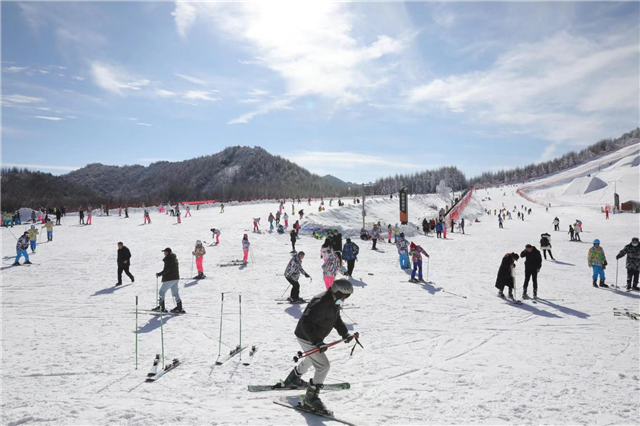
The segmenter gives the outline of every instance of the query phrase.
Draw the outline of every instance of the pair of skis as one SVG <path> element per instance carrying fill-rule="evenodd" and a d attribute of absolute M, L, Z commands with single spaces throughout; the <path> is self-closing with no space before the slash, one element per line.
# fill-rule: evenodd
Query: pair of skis
<path fill-rule="evenodd" d="M 242 260 L 232 260 L 232 261 L 222 264 L 218 264 L 219 267 L 222 267 L 239 266 L 245 265 L 249 262 L 245 262 Z"/>
<path fill-rule="evenodd" d="M 298 397 L 291 397 L 278 399 L 273 401 L 273 403 L 284 407 L 307 413 L 315 415 L 329 419 L 349 426 L 356 426 L 355 424 L 347 420 L 340 418 L 336 417 L 331 411 L 322 411 L 322 412 L 310 409 L 305 406 L 303 402 L 305 397 L 303 394 Z"/>
<path fill-rule="evenodd" d="M 621 317 L 627 317 L 633 320 L 640 320 L 640 314 L 632 312 L 627 309 L 623 309 L 613 308 L 614 314 L 614 316 Z"/>
<path fill-rule="evenodd" d="M 150 371 L 147 375 L 146 382 L 154 382 L 160 378 L 165 374 L 171 371 L 180 365 L 181 362 L 176 358 L 172 362 L 172 363 L 167 365 L 164 369 L 160 369 L 160 354 L 157 354 L 154 360 L 153 365 Z"/>

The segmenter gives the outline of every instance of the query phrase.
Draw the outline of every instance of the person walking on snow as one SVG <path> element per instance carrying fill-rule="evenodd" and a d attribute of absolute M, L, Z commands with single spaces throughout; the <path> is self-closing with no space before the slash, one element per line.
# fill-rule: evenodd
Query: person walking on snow
<path fill-rule="evenodd" d="M 327 261 L 328 258 L 333 251 L 332 245 L 331 242 L 330 237 L 327 237 L 323 243 L 321 247 L 321 258 L 323 261 L 323 263 Z"/>
<path fill-rule="evenodd" d="M 600 245 L 600 240 L 596 238 L 593 242 L 593 246 L 589 249 L 588 254 L 588 266 L 592 268 L 593 272 L 592 283 L 594 287 L 598 287 L 597 282 L 597 278 L 600 277 L 600 287 L 608 288 L 609 287 L 605 282 L 605 275 L 604 270 L 606 269 L 607 263 L 606 257 L 603 249 Z"/>
<path fill-rule="evenodd" d="M 399 237 L 400 233 L 400 229 L 398 225 L 398 223 L 396 223 L 394 229 L 394 243 L 396 242 Z"/>
<path fill-rule="evenodd" d="M 582 231 L 581 227 L 580 227 L 576 224 L 574 224 L 574 230 L 575 234 L 574 237 L 576 241 L 580 241 L 581 242 L 580 234 Z"/>
<path fill-rule="evenodd" d="M 292 246 L 292 252 L 294 252 L 296 251 L 295 246 L 295 244 L 297 240 L 296 231 L 297 230 L 293 229 L 290 232 L 290 238 Z"/>
<path fill-rule="evenodd" d="M 527 244 L 522 252 L 521 251 L 520 257 L 525 258 L 525 278 L 523 286 L 523 290 L 522 299 L 529 299 L 527 292 L 530 277 L 533 283 L 533 298 L 536 299 L 538 286 L 537 280 L 537 276 L 540 271 L 542 264 L 542 257 L 539 251 L 534 246 Z"/>
<path fill-rule="evenodd" d="M 441 238 L 442 230 L 442 222 L 440 221 L 438 221 L 435 226 L 436 233 L 436 237 L 439 238 Z"/>
<path fill-rule="evenodd" d="M 79 222 L 80 224 L 84 224 L 84 213 L 82 209 L 80 209 L 79 212 Z"/>
<path fill-rule="evenodd" d="M 299 235 L 299 231 L 301 227 L 299 223 L 299 221 L 296 221 L 294 225 L 294 228 L 296 232 L 296 236 L 298 239 Z"/>
<path fill-rule="evenodd" d="M 36 246 L 39 233 L 40 232 L 36 229 L 35 225 L 31 225 L 31 227 L 28 231 L 29 235 L 31 250 L 32 253 L 35 253 Z"/>
<path fill-rule="evenodd" d="M 285 228 L 288 228 L 288 219 L 289 217 L 286 212 L 285 212 L 283 216 L 284 224 Z"/>
<path fill-rule="evenodd" d="M 374 223 L 371 233 L 372 245 L 372 250 L 377 250 L 376 245 L 378 240 L 381 240 L 380 235 L 380 231 L 377 225 L 377 224 Z"/>
<path fill-rule="evenodd" d="M 560 229 L 560 222 L 558 217 L 555 217 L 552 223 L 554 226 L 554 231 L 559 231 Z"/>
<path fill-rule="evenodd" d="M 89 208 L 87 210 L 87 219 L 85 225 L 91 225 L 92 223 L 92 210 L 90 205 Z"/>
<path fill-rule="evenodd" d="M 465 232 L 464 228 L 465 222 L 464 218 L 462 218 L 460 224 L 460 228 L 462 232 L 462 234 L 465 234 Z"/>
<path fill-rule="evenodd" d="M 319 394 L 330 369 L 330 363 L 326 353 L 328 346 L 323 342 L 334 328 L 346 343 L 351 342 L 353 338 L 359 338 L 359 333 L 350 334 L 340 315 L 340 305 L 353 294 L 353 286 L 347 279 L 338 279 L 330 289 L 313 297 L 307 306 L 300 319 L 295 330 L 296 337 L 303 351 L 318 349 L 318 353 L 302 358 L 301 362 L 292 370 L 284 382 L 278 384 L 275 386 L 290 389 L 306 389 L 306 393 L 300 400 L 305 409 L 326 414 L 330 413 L 320 398 Z M 307 383 L 301 378 L 313 364 L 315 371 L 314 377 Z"/>
<path fill-rule="evenodd" d="M 56 225 L 61 225 L 61 220 L 62 214 L 60 210 L 61 209 L 56 209 L 55 213 L 56 217 Z"/>
<path fill-rule="evenodd" d="M 159 303 L 157 307 L 152 309 L 152 311 L 162 312 L 166 312 L 165 305 L 165 298 L 166 292 L 170 289 L 173 297 L 176 302 L 176 307 L 170 311 L 173 313 L 185 313 L 179 293 L 179 263 L 176 255 L 172 252 L 171 248 L 168 247 L 163 250 L 164 256 L 164 267 L 162 271 L 156 274 L 156 277 L 162 277 L 162 285 L 159 291 Z"/>
<path fill-rule="evenodd" d="M 185 218 L 191 216 L 190 206 L 188 205 L 187 204 L 186 209 Z"/>
<path fill-rule="evenodd" d="M 299 283 L 300 274 L 302 273 L 306 278 L 311 278 L 302 267 L 302 261 L 306 255 L 303 251 L 298 253 L 293 253 L 289 262 L 285 270 L 284 275 L 288 282 L 291 284 L 292 288 L 289 299 L 290 302 L 294 302 L 305 301 L 299 297 L 300 284 Z"/>
<path fill-rule="evenodd" d="M 424 218 L 422 222 L 422 226 L 423 232 L 425 235 L 428 235 L 428 230 L 429 226 L 428 222 L 426 218 Z M 389 227 L 390 229 L 390 224 Z"/>
<path fill-rule="evenodd" d="M 404 233 L 400 233 L 399 237 L 395 244 L 398 250 L 400 267 L 403 269 L 409 269 L 408 251 L 409 247 L 409 243 L 405 238 Z"/>
<path fill-rule="evenodd" d="M 569 225 L 569 230 L 568 234 L 570 234 L 571 241 L 575 241 L 574 230 L 573 226 L 571 225 Z"/>
<path fill-rule="evenodd" d="M 176 205 L 175 211 L 175 215 L 177 219 L 177 223 L 180 224 L 181 224 L 181 213 L 178 205 Z"/>
<path fill-rule="evenodd" d="M 128 206 L 125 206 L 124 213 L 125 211 L 125 218 L 129 218 L 128 211 Z"/>
<path fill-rule="evenodd" d="M 429 256 L 425 250 L 422 247 L 411 242 L 410 249 L 411 249 L 410 253 L 412 257 L 413 264 L 413 268 L 410 281 L 416 283 L 423 280 L 422 267 L 422 253 L 428 258 Z M 416 281 L 415 275 L 418 270 L 418 278 Z"/>
<path fill-rule="evenodd" d="M 498 217 L 499 223 L 499 228 L 503 228 L 503 221 L 502 216 L 499 215 Z"/>
<path fill-rule="evenodd" d="M 193 279 L 204 279 L 205 277 L 203 270 L 203 258 L 206 253 L 206 251 L 202 244 L 202 240 L 197 240 L 194 251 L 192 253 L 195 257 L 195 261 L 198 273 L 198 275 Z"/>
<path fill-rule="evenodd" d="M 393 229 L 391 225 L 392 224 L 389 224 L 387 229 L 388 235 L 388 243 L 391 243 L 391 239 L 393 234 Z"/>
<path fill-rule="evenodd" d="M 260 232 L 259 227 L 260 218 L 253 218 L 253 232 Z"/>
<path fill-rule="evenodd" d="M 347 271 L 346 276 L 350 278 L 352 275 L 355 264 L 357 257 L 359 253 L 359 249 L 358 245 L 352 242 L 350 238 L 346 238 L 346 243 L 343 248 L 342 257 L 347 263 Z"/>
<path fill-rule="evenodd" d="M 331 244 L 334 252 L 340 261 L 342 267 L 342 250 L 343 246 L 342 239 L 342 234 L 336 229 L 333 230 L 333 234 L 331 237 Z"/>
<path fill-rule="evenodd" d="M 551 259 L 551 260 L 555 260 L 552 254 L 551 249 L 552 247 L 550 242 L 551 236 L 551 235 L 547 233 L 542 233 L 541 236 L 540 242 L 541 248 L 543 251 L 544 259 L 547 260 L 547 252 L 548 252 Z"/>
<path fill-rule="evenodd" d="M 224 213 L 224 203 L 221 203 L 221 209 L 220 213 Z"/>
<path fill-rule="evenodd" d="M 34 210 L 32 210 L 31 215 L 31 220 L 35 225 L 36 221 L 36 211 Z"/>
<path fill-rule="evenodd" d="M 216 237 L 216 244 L 219 244 L 219 237 L 221 233 L 219 230 L 220 229 L 212 228 L 210 230 L 212 233 L 212 238 Z"/>
<path fill-rule="evenodd" d="M 273 231 L 274 227 L 273 223 L 274 219 L 275 219 L 273 214 L 271 213 L 270 212 L 268 219 L 268 221 L 270 225 L 270 231 Z"/>
<path fill-rule="evenodd" d="M 53 237 L 53 227 L 54 225 L 52 221 L 50 220 L 45 223 L 45 225 L 41 228 L 43 229 L 47 228 L 47 241 L 52 241 Z"/>
<path fill-rule="evenodd" d="M 31 264 L 27 250 L 29 246 L 29 235 L 28 237 L 29 232 L 25 231 L 23 235 L 17 240 L 16 249 L 17 254 L 13 266 L 20 266 L 19 260 L 23 256 L 26 258 L 24 264 Z"/>
<path fill-rule="evenodd" d="M 506 253 L 502 259 L 497 276 L 495 287 L 499 289 L 498 297 L 505 299 L 503 291 L 506 286 L 509 289 L 508 294 L 509 299 L 515 301 L 513 293 L 515 274 L 515 263 L 519 258 L 518 254 L 514 253 Z"/>
<path fill-rule="evenodd" d="M 151 224 L 151 222 L 148 210 L 146 208 L 144 211 L 144 224 L 148 224 L 147 223 Z"/>
<path fill-rule="evenodd" d="M 627 283 L 626 290 L 629 291 L 633 290 L 636 291 L 640 291 L 638 286 L 639 282 L 640 268 L 640 255 L 639 238 L 637 237 L 632 238 L 631 243 L 627 245 L 620 251 L 616 257 L 616 259 L 620 259 L 626 255 Z"/>
<path fill-rule="evenodd" d="M 331 287 L 340 268 L 340 263 L 339 259 L 330 247 L 330 252 L 323 265 L 322 266 L 323 274 L 325 285 L 327 290 Z"/>
<path fill-rule="evenodd" d="M 304 215 L 304 211 L 302 208 L 300 211 L 299 209 L 299 214 L 300 220 L 302 220 Z"/>
<path fill-rule="evenodd" d="M 281 213 L 279 209 L 278 213 L 277 211 L 275 216 L 276 228 L 280 223 Z"/>
<path fill-rule="evenodd" d="M 248 258 L 250 246 L 250 243 L 248 239 L 248 235 L 244 234 L 242 242 L 243 254 L 243 263 L 247 263 L 248 262 Z"/>
<path fill-rule="evenodd" d="M 135 281 L 134 277 L 129 271 L 131 254 L 129 249 L 125 246 L 124 246 L 122 242 L 117 243 L 118 248 L 117 253 L 117 267 L 118 265 L 117 276 L 118 280 L 116 286 L 122 285 L 122 272 L 124 272 L 130 279 L 132 283 Z"/>

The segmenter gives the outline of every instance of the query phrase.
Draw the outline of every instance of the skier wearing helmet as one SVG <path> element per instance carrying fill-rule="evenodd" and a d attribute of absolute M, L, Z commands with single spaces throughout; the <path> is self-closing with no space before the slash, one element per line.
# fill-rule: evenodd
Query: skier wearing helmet
<path fill-rule="evenodd" d="M 347 343 L 358 337 L 358 333 L 350 334 L 340 315 L 340 306 L 353 292 L 353 285 L 347 279 L 340 279 L 335 281 L 330 289 L 313 297 L 303 313 L 296 327 L 295 334 L 303 351 L 318 349 L 315 354 L 304 357 L 300 363 L 290 373 L 284 382 L 275 386 L 293 389 L 307 388 L 306 394 L 300 398 L 304 408 L 326 414 L 331 414 L 318 396 L 330 368 L 330 363 L 326 353 L 328 346 L 323 342 L 334 328 Z M 301 379 L 313 364 L 315 371 L 314 377 L 308 383 Z"/>
<path fill-rule="evenodd" d="M 203 245 L 201 240 L 197 240 L 194 251 L 191 253 L 195 256 L 196 262 L 196 266 L 199 274 L 192 279 L 202 279 L 206 278 L 203 272 L 203 256 L 207 253 Z"/>
<path fill-rule="evenodd" d="M 588 254 L 588 266 L 593 269 L 592 283 L 594 287 L 598 287 L 597 281 L 598 275 L 600 278 L 600 285 L 598 286 L 605 288 L 609 287 L 605 282 L 605 275 L 604 270 L 607 266 L 607 262 L 605 254 L 603 249 L 600 245 L 600 240 L 596 238 L 593 242 L 593 246 L 589 249 Z"/>

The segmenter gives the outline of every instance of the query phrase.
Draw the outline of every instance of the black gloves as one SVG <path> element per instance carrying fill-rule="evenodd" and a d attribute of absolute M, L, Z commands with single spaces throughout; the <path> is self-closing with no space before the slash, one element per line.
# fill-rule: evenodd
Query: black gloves
<path fill-rule="evenodd" d="M 327 351 L 328 350 L 328 346 L 323 342 L 320 342 L 316 344 L 316 346 L 319 350 L 320 353 L 323 353 Z"/>
<path fill-rule="evenodd" d="M 355 334 L 349 334 L 349 333 L 345 336 L 343 336 L 345 344 L 346 343 L 350 343 L 355 337 L 356 339 L 359 337 L 359 333 L 357 332 L 353 333 Z"/>

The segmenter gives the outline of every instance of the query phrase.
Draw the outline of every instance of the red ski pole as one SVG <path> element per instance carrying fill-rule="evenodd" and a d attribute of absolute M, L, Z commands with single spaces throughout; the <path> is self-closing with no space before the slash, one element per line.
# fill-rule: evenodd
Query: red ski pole
<path fill-rule="evenodd" d="M 298 362 L 299 359 L 312 355 L 313 355 L 320 352 L 320 348 L 315 348 L 304 352 L 300 351 L 298 351 L 297 356 L 293 357 L 294 362 Z M 327 349 L 338 344 L 344 341 L 344 339 L 340 339 L 340 340 L 335 341 L 326 345 Z"/>

